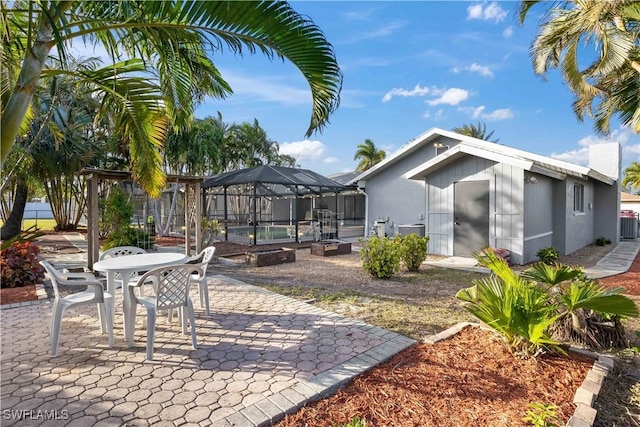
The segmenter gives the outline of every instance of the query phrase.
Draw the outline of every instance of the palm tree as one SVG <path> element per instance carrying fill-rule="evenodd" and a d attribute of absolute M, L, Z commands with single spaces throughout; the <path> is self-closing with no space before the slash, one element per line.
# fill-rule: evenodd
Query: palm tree
<path fill-rule="evenodd" d="M 631 0 L 613 1 L 587 0 L 546 3 L 551 5 L 540 26 L 540 30 L 530 50 L 535 73 L 544 76 L 549 69 L 559 68 L 565 81 L 574 94 L 573 109 L 579 119 L 583 121 L 585 114 L 595 118 L 594 127 L 600 133 L 609 133 L 611 116 L 618 115 L 623 125 L 629 126 L 636 132 L 640 132 L 640 63 L 638 59 L 640 54 L 637 31 L 640 20 L 640 3 Z M 592 44 L 599 52 L 590 64 L 578 59 L 578 52 L 583 53 L 585 44 Z M 521 1 L 519 15 L 521 24 L 529 11 L 538 1 Z"/>
<path fill-rule="evenodd" d="M 120 133 L 123 145 L 129 146 L 134 176 L 152 196 L 158 194 L 164 182 L 161 151 L 169 127 L 187 128 L 196 106 L 206 96 L 222 98 L 233 92 L 210 58 L 211 54 L 221 51 L 224 45 L 235 54 L 262 52 L 270 58 L 288 59 L 300 70 L 310 86 L 312 97 L 312 115 L 306 135 L 322 129 L 339 103 L 342 77 L 332 46 L 313 22 L 297 13 L 285 2 L 166 1 L 122 0 L 117 2 L 89 1 L 52 2 L 41 0 L 0 3 L 3 48 L 0 54 L 2 60 L 0 161 L 4 162 L 28 113 L 40 76 L 72 75 L 94 85 L 95 96 L 103 100 L 101 114 L 110 116 Z M 67 69 L 68 47 L 74 42 L 87 41 L 104 47 L 113 63 L 101 70 L 76 72 Z M 57 68 L 48 68 L 46 61 L 55 46 L 62 65 Z"/>
<path fill-rule="evenodd" d="M 622 182 L 623 186 L 635 189 L 640 189 L 640 162 L 635 162 L 631 163 L 624 171 L 624 174 Z"/>
<path fill-rule="evenodd" d="M 451 130 L 454 132 L 471 137 L 496 143 L 500 140 L 498 139 L 492 140 L 490 139 L 494 133 L 494 131 L 492 131 L 487 134 L 486 131 L 486 125 L 478 121 L 477 125 L 472 123 L 468 124 L 464 124 L 463 126 L 454 128 Z"/>
<path fill-rule="evenodd" d="M 354 156 L 354 160 L 360 160 L 360 161 L 356 169 L 358 171 L 364 171 L 369 169 L 375 165 L 383 160 L 386 156 L 386 152 L 382 149 L 378 149 L 373 142 L 369 139 L 365 139 L 364 143 L 358 145 L 357 150 Z"/>
<path fill-rule="evenodd" d="M 165 144 L 165 162 L 167 170 L 172 174 L 203 175 L 212 175 L 221 172 L 221 155 L 223 148 L 225 127 L 224 123 L 213 117 L 208 117 L 204 119 L 196 119 L 189 129 L 171 133 Z"/>

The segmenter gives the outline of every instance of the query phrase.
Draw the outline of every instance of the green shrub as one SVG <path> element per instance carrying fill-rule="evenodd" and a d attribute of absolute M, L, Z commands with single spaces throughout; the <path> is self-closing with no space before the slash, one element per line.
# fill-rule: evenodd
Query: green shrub
<path fill-rule="evenodd" d="M 546 332 L 549 326 L 557 319 L 558 315 L 547 292 L 522 278 L 509 268 L 505 260 L 498 256 L 491 249 L 486 249 L 476 257 L 481 264 L 491 270 L 494 274 L 486 278 L 473 281 L 473 286 L 459 291 L 456 297 L 464 302 L 464 308 L 480 320 L 500 333 L 514 352 L 527 356 L 536 356 L 550 349 L 562 352 L 558 342 L 553 341 Z"/>
<path fill-rule="evenodd" d="M 480 320 L 500 333 L 515 353 L 535 356 L 549 349 L 564 353 L 558 342 L 575 341 L 595 348 L 625 345 L 624 334 L 619 318 L 638 316 L 638 309 L 632 300 L 622 294 L 623 288 L 607 289 L 595 282 L 587 280 L 581 270 L 557 264 L 551 267 L 540 263 L 519 275 L 509 268 L 506 262 L 489 249 L 476 256 L 479 262 L 493 272 L 490 277 L 474 281 L 472 287 L 460 290 L 456 296 L 464 302 L 464 307 Z"/>
<path fill-rule="evenodd" d="M 0 251 L 0 267 L 1 273 L 0 284 L 0 288 L 19 287 L 37 283 L 41 283 L 44 277 L 44 269 L 38 262 L 37 256 L 40 251 L 38 246 L 30 242 L 16 242 L 4 249 Z"/>
<path fill-rule="evenodd" d="M 201 244 L 203 248 L 212 245 L 220 232 L 224 229 L 224 224 L 217 219 L 209 219 L 205 216 L 202 216 L 201 221 Z"/>
<path fill-rule="evenodd" d="M 155 242 L 146 231 L 138 228 L 126 226 L 117 229 L 108 235 L 103 245 L 102 249 L 103 251 L 114 247 L 123 246 L 135 246 L 147 250 L 153 248 Z"/>
<path fill-rule="evenodd" d="M 551 404 L 531 403 L 527 405 L 529 409 L 527 410 L 526 415 L 522 420 L 536 427 L 555 427 L 563 425 L 562 421 L 558 418 L 557 414 L 558 406 Z"/>
<path fill-rule="evenodd" d="M 595 244 L 598 246 L 604 246 L 612 243 L 611 240 L 605 237 L 600 237 L 595 240 Z"/>
<path fill-rule="evenodd" d="M 400 266 L 401 256 L 399 246 L 397 243 L 387 237 L 381 238 L 372 235 L 366 242 L 360 253 L 363 261 L 363 268 L 371 275 L 378 278 L 389 278 L 399 270 Z"/>
<path fill-rule="evenodd" d="M 537 251 L 536 255 L 540 261 L 548 265 L 552 265 L 556 263 L 558 259 L 559 255 L 558 251 L 551 247 L 545 247 L 547 248 L 542 248 Z"/>
<path fill-rule="evenodd" d="M 99 226 L 100 232 L 104 237 L 113 231 L 125 227 L 129 227 L 135 211 L 134 205 L 129 199 L 128 194 L 118 187 L 113 185 L 107 197 L 104 201 L 100 200 L 100 221 Z"/>
<path fill-rule="evenodd" d="M 416 234 L 412 233 L 398 239 L 400 247 L 401 259 L 409 271 L 418 271 L 422 262 L 426 259 L 427 253 L 427 249 L 429 238 L 419 236 Z"/>
<path fill-rule="evenodd" d="M 353 416 L 355 417 L 349 422 L 342 425 L 342 427 L 366 427 L 367 425 L 366 420 L 357 416 Z M 339 427 L 337 423 L 333 423 L 333 427 Z"/>

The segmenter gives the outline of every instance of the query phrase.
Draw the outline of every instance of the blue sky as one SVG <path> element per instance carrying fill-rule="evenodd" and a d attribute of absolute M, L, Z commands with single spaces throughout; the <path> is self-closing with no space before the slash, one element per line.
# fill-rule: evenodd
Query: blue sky
<path fill-rule="evenodd" d="M 293 1 L 294 10 L 311 18 L 323 31 L 334 47 L 344 78 L 340 106 L 323 132 L 304 138 L 312 110 L 308 86 L 297 69 L 289 63 L 276 60 L 272 62 L 260 55 L 239 57 L 226 52 L 213 58 L 235 94 L 224 100 L 206 100 L 195 113 L 200 118 L 221 112 L 225 123 L 259 120 L 271 139 L 279 143 L 281 152 L 293 155 L 301 166 L 326 175 L 353 170 L 357 164 L 353 159 L 357 146 L 367 138 L 390 154 L 433 126 L 448 130 L 466 123 L 482 122 L 502 144 L 575 163 L 587 165 L 589 144 L 609 141 L 594 133 L 592 120 L 579 123 L 572 110 L 572 96 L 557 70 L 550 72 L 545 80 L 534 74 L 528 52 L 537 31 L 538 18 L 544 11 L 543 6 L 533 10 L 524 26 L 518 26 L 515 13 L 518 2 L 416 1 L 408 2 L 366 1 Z M 640 159 L 640 137 L 623 128 L 614 119 L 610 139 L 623 145 L 623 166 Z"/>

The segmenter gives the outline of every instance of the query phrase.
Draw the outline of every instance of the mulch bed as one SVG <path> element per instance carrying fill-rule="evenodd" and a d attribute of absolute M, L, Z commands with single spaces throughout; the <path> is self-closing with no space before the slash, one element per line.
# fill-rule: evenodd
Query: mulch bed
<path fill-rule="evenodd" d="M 453 337 L 435 344 L 418 343 L 396 355 L 386 362 L 359 376 L 333 396 L 311 404 L 284 418 L 277 427 L 306 426 L 341 426 L 357 416 L 372 426 L 503 426 L 529 425 L 522 421 L 531 402 L 557 405 L 556 414 L 564 425 L 575 411 L 575 406 L 572 402 L 575 393 L 593 364 L 593 360 L 579 356 L 569 358 L 555 357 L 542 357 L 537 360 L 517 358 L 504 347 L 493 332 L 467 327 Z"/>
<path fill-rule="evenodd" d="M 36 295 L 35 285 L 29 285 L 27 286 L 18 287 L 10 288 L 0 288 L 0 305 L 16 303 L 24 302 L 29 301 L 34 301 L 38 300 L 37 293 Z"/>
<path fill-rule="evenodd" d="M 625 293 L 631 295 L 640 296 L 640 253 L 634 261 L 628 272 L 621 274 L 600 279 L 600 283 L 608 287 L 622 287 L 626 288 Z"/>

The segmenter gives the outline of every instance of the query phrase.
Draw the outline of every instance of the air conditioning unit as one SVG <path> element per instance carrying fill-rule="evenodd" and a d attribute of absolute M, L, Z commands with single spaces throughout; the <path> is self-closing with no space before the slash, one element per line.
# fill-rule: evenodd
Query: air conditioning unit
<path fill-rule="evenodd" d="M 621 221 L 620 227 L 621 233 L 621 237 L 627 239 L 634 239 L 638 237 L 638 214 L 629 215 L 624 212 L 625 216 L 621 213 L 620 221 Z"/>

